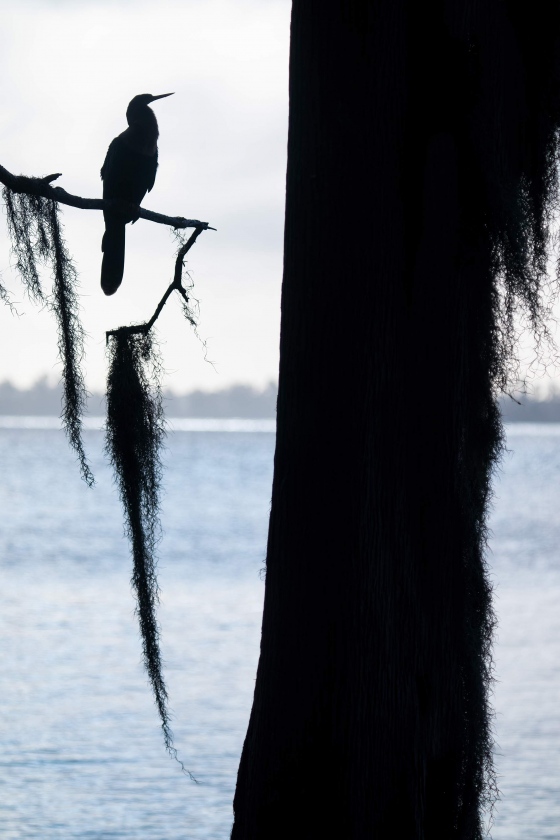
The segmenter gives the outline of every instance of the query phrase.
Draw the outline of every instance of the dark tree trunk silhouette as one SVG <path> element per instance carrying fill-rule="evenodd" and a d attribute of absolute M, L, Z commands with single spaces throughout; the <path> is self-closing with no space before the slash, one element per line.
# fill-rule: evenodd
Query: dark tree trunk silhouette
<path fill-rule="evenodd" d="M 287 193 L 277 442 L 269 535 L 262 643 L 252 714 L 239 768 L 233 840 L 408 838 L 482 838 L 483 812 L 494 796 L 489 699 L 493 613 L 484 556 L 490 476 L 503 441 L 496 396 L 515 366 L 513 313 L 521 307 L 541 334 L 549 213 L 557 199 L 558 54 L 559 10 L 538 3 L 517 5 L 497 0 L 419 3 L 414 0 L 293 0 Z"/>

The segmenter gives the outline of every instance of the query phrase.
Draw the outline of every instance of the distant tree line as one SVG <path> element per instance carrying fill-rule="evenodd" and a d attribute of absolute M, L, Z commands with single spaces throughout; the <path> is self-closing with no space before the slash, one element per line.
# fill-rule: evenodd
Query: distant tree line
<path fill-rule="evenodd" d="M 170 390 L 164 393 L 166 414 L 170 417 L 217 418 L 235 417 L 256 419 L 261 418 L 274 418 L 276 410 L 277 385 L 271 381 L 262 391 L 247 385 L 236 385 L 214 392 L 197 390 L 184 394 L 176 394 Z M 28 389 L 19 389 L 9 382 L 0 383 L 0 415 L 25 416 L 58 416 L 61 411 L 62 386 L 51 386 L 45 376 Z M 99 393 L 92 392 L 88 401 L 88 414 L 95 416 L 105 414 L 105 396 Z"/>
<path fill-rule="evenodd" d="M 504 395 L 500 400 L 500 405 L 503 421 L 506 423 L 523 422 L 538 422 L 549 423 L 560 422 L 560 394 L 556 394 L 546 399 L 539 400 L 526 395 L 513 399 Z"/>
<path fill-rule="evenodd" d="M 166 414 L 171 417 L 218 418 L 236 417 L 254 419 L 275 417 L 276 410 L 277 384 L 271 381 L 264 389 L 260 390 L 247 385 L 236 385 L 213 392 L 196 390 L 180 395 L 169 390 L 164 393 L 166 404 Z M 9 382 L 0 383 L 0 415 L 25 416 L 56 416 L 60 414 L 61 398 L 61 386 L 50 386 L 45 376 L 28 389 L 19 389 Z M 526 395 L 518 396 L 514 399 L 504 395 L 499 402 L 504 422 L 560 422 L 560 393 L 555 393 L 547 399 L 539 399 Z M 105 397 L 102 393 L 92 392 L 88 401 L 89 415 L 105 415 Z"/>

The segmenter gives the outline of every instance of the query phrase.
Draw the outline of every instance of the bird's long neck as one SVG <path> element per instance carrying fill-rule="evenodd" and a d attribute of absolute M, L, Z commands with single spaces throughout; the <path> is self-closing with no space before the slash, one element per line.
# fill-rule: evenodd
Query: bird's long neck
<path fill-rule="evenodd" d="M 157 142 L 159 134 L 158 126 L 155 114 L 147 105 L 141 107 L 127 110 L 127 120 L 129 127 L 126 132 L 128 142 L 136 149 L 144 154 L 151 155 L 155 154 L 157 150 Z"/>

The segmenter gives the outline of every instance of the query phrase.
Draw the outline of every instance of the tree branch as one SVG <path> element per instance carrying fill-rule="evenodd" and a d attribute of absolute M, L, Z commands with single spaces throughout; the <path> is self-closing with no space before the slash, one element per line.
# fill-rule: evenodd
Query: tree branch
<path fill-rule="evenodd" d="M 186 243 L 182 245 L 177 255 L 175 266 L 174 279 L 166 290 L 155 311 L 151 319 L 145 323 L 122 327 L 115 330 L 106 331 L 106 342 L 108 343 L 109 337 L 115 335 L 124 333 L 129 334 L 148 333 L 151 328 L 159 316 L 168 298 L 174 290 L 178 291 L 184 299 L 185 303 L 188 304 L 189 300 L 186 290 L 182 284 L 182 280 L 183 262 L 187 252 L 194 244 L 199 235 L 205 228 L 200 224 L 191 235 Z"/>
<path fill-rule="evenodd" d="M 60 177 L 61 173 L 56 173 L 40 178 L 35 178 L 24 176 L 16 176 L 0 165 L 0 182 L 13 192 L 40 196 L 64 204 L 81 209 L 112 210 L 117 213 L 129 214 L 131 206 L 138 210 L 139 217 L 149 221 L 170 226 L 176 229 L 182 229 L 190 227 L 215 230 L 207 222 L 181 217 L 172 217 L 150 211 L 127 202 L 110 199 L 93 199 L 72 195 L 60 187 L 52 187 L 50 183 Z"/>

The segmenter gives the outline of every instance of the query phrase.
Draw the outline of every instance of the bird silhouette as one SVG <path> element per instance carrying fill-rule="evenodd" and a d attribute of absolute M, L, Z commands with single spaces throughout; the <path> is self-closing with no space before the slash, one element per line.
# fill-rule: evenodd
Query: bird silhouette
<path fill-rule="evenodd" d="M 160 95 L 142 94 L 134 97 L 129 104 L 126 113 L 128 128 L 115 138 L 109 146 L 101 172 L 104 199 L 116 199 L 138 206 L 154 185 L 158 162 L 158 148 L 157 143 L 159 132 L 156 117 L 149 105 L 153 101 L 172 95 L 168 93 Z M 136 222 L 139 212 L 133 207 L 128 211 L 104 211 L 105 231 L 102 242 L 103 258 L 101 272 L 101 287 L 106 295 L 114 294 L 122 282 L 125 256 L 125 225 L 129 222 Z"/>

